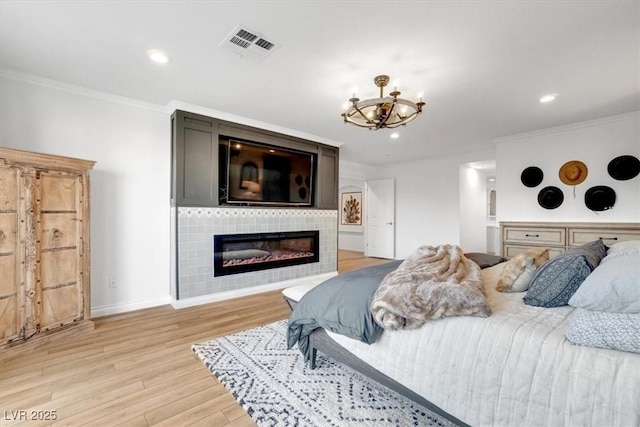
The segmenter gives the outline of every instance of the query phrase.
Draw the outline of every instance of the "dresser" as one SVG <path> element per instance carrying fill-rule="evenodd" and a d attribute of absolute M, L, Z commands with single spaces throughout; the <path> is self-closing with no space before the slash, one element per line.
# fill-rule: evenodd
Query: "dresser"
<path fill-rule="evenodd" d="M 640 223 L 571 223 L 549 222 L 501 222 L 502 256 L 509 258 L 528 249 L 538 247 L 549 247 L 550 258 L 572 247 L 576 247 L 595 240 L 600 239 L 608 246 L 624 241 L 640 240 Z"/>
<path fill-rule="evenodd" d="M 90 318 L 89 171 L 95 162 L 0 147 L 0 361 L 5 360 L 19 351 L 35 348 L 52 339 L 62 339 L 66 335 L 94 328 Z"/>

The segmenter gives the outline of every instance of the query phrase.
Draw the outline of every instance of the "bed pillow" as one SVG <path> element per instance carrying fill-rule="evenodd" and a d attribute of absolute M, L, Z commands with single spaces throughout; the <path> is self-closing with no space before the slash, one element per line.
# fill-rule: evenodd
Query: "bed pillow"
<path fill-rule="evenodd" d="M 570 249 L 556 256 L 537 269 L 530 284 L 529 289 L 523 299 L 526 305 L 544 307 L 557 307 L 567 305 L 569 300 L 587 277 L 598 265 L 606 254 L 606 248 L 602 240 L 597 240 L 579 247 Z"/>
<path fill-rule="evenodd" d="M 586 309 L 607 312 L 640 313 L 640 253 L 623 252 L 625 253 L 613 253 L 605 257 L 597 268 L 588 276 L 569 301 L 569 305 Z"/>
<path fill-rule="evenodd" d="M 537 268 L 549 259 L 549 250 L 546 248 L 535 248 L 524 251 L 518 254 L 509 260 L 505 266 L 497 282 L 496 289 L 501 292 L 523 292 L 527 290 L 530 282 Z"/>
<path fill-rule="evenodd" d="M 464 256 L 479 265 L 481 269 L 487 268 L 495 265 L 499 263 L 507 261 L 507 258 L 495 255 L 484 253 L 464 253 Z"/>
<path fill-rule="evenodd" d="M 617 243 L 611 246 L 607 251 L 607 255 L 616 255 L 632 253 L 635 254 L 640 254 L 640 240 L 634 240 L 632 241 L 628 241 Z"/>
<path fill-rule="evenodd" d="M 636 313 L 611 313 L 587 310 L 579 308 L 573 314 L 568 328 L 566 333 L 566 337 L 572 344 L 640 353 L 640 314 Z"/>

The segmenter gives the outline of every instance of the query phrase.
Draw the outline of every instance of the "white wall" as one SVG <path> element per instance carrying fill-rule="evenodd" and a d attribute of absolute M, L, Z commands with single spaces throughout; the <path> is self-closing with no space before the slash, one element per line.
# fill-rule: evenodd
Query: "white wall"
<path fill-rule="evenodd" d="M 364 193 L 364 183 L 370 178 L 375 175 L 375 168 L 365 165 L 341 160 L 339 166 L 339 193 L 354 191 L 360 191 Z M 341 211 L 338 211 L 338 218 L 339 224 L 338 245 L 339 249 L 364 252 L 365 247 L 363 226 L 344 226 L 340 225 L 340 219 Z M 363 195 L 362 201 L 363 205 L 363 213 L 366 215 L 365 199 Z"/>
<path fill-rule="evenodd" d="M 497 164 L 497 215 L 499 221 L 573 221 L 596 222 L 640 222 L 640 176 L 628 181 L 616 181 L 608 175 L 607 166 L 610 161 L 619 155 L 633 155 L 640 158 L 640 113 L 628 114 L 504 138 L 496 140 Z M 613 209 L 594 213 L 585 206 L 584 195 L 589 188 L 598 185 L 607 185 L 616 191 L 616 201 Z M 585 181 L 575 187 L 575 200 L 573 196 L 573 187 L 563 184 L 558 177 L 559 168 L 569 160 L 580 160 L 588 166 L 588 175 Z M 551 211 L 543 208 L 537 202 L 538 191 L 547 186 L 557 186 L 564 192 L 564 203 Z M 544 174 L 543 182 L 535 188 L 525 188 L 520 179 L 521 171 L 528 166 L 539 166 Z"/>
<path fill-rule="evenodd" d="M 394 178 L 396 183 L 396 259 L 404 258 L 421 245 L 460 244 L 461 224 L 460 211 L 460 165 L 469 162 L 494 158 L 494 152 L 482 152 L 432 159 L 426 159 L 383 166 L 376 169 L 377 178 Z M 486 220 L 479 232 L 486 233 Z"/>
<path fill-rule="evenodd" d="M 0 80 L 0 146 L 94 160 L 98 161 L 90 174 L 91 184 L 92 316 L 96 316 L 150 306 L 169 302 L 169 243 L 170 122 L 168 114 L 157 107 L 129 100 L 56 84 L 42 80 L 25 80 L 4 76 Z M 108 286 L 108 278 L 116 279 L 117 288 L 113 289 Z"/>

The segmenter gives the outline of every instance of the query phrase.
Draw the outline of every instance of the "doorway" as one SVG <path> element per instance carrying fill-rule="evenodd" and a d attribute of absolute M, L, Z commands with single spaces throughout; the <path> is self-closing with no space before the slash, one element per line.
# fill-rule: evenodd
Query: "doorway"
<path fill-rule="evenodd" d="M 381 180 L 374 180 L 365 182 L 366 219 L 365 226 L 365 256 L 381 258 L 394 259 L 395 255 L 395 183 L 394 179 L 383 179 Z"/>

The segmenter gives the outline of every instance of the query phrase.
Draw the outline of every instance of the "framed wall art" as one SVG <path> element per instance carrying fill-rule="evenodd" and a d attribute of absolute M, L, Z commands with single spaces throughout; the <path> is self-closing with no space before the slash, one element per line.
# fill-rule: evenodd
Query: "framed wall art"
<path fill-rule="evenodd" d="M 345 192 L 341 194 L 340 216 L 341 214 L 341 225 L 348 226 L 362 226 L 362 219 L 363 215 L 362 208 L 362 192 Z"/>

